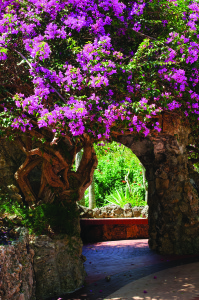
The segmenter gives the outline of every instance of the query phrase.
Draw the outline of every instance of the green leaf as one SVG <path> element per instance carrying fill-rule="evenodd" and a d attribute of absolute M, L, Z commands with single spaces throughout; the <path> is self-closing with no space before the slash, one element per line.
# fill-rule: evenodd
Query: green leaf
<path fill-rule="evenodd" d="M 3 53 L 7 53 L 9 51 L 5 48 L 0 47 L 0 52 Z"/>

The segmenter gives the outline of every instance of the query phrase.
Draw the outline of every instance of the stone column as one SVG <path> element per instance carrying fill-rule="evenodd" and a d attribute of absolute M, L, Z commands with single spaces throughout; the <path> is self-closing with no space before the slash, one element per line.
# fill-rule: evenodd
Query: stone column
<path fill-rule="evenodd" d="M 83 263 L 87 259 L 82 254 L 82 248 L 83 244 L 80 235 L 80 223 L 79 218 L 74 218 L 73 224 L 74 226 L 72 235 L 70 236 L 66 234 L 55 234 L 54 236 L 50 237 L 46 235 L 38 235 L 40 236 L 31 235 L 30 240 L 30 247 L 34 252 L 33 264 L 36 283 L 36 289 L 35 293 L 37 299 L 47 299 L 50 297 L 58 297 L 61 295 L 73 292 L 81 288 L 84 282 L 86 274 Z"/>
<path fill-rule="evenodd" d="M 149 206 L 149 244 L 150 248 L 155 250 L 162 254 L 186 254 L 199 253 L 199 228 L 198 205 L 198 196 L 196 191 L 191 184 L 188 167 L 188 160 L 186 148 L 190 131 L 188 127 L 182 126 L 178 118 L 173 119 L 167 115 L 162 120 L 163 131 L 158 135 L 150 138 L 154 146 L 154 159 L 153 164 L 148 172 L 149 194 L 148 204 Z"/>
<path fill-rule="evenodd" d="M 188 166 L 188 160 L 186 148 L 188 144 L 188 136 L 191 130 L 186 125 L 181 123 L 179 116 L 166 114 L 161 117 L 160 121 L 162 125 L 162 130 L 160 133 L 154 132 L 146 138 L 137 139 L 132 136 L 120 136 L 117 140 L 131 149 L 138 157 L 146 169 L 146 176 L 148 181 L 149 229 L 149 244 L 150 248 L 162 254 L 186 254 L 199 253 L 199 220 L 198 197 L 197 192 L 190 182 L 190 178 Z"/>

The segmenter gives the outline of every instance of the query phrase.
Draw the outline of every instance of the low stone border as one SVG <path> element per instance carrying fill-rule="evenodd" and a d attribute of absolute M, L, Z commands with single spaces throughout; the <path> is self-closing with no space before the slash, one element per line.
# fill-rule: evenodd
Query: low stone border
<path fill-rule="evenodd" d="M 84 243 L 93 242 L 107 241 L 116 240 L 133 239 L 137 238 L 141 239 L 144 238 L 148 238 L 148 219 L 140 218 L 103 218 L 99 219 L 84 218 L 80 219 L 81 233 L 81 237 Z"/>
<path fill-rule="evenodd" d="M 126 203 L 128 204 L 125 204 L 124 208 L 122 208 L 118 205 L 109 205 L 99 208 L 90 209 L 86 207 L 79 205 L 78 206 L 79 211 L 80 213 L 80 218 L 134 218 L 140 218 L 138 217 L 148 218 L 148 205 L 144 206 L 138 206 L 132 207 L 131 203 Z"/>
<path fill-rule="evenodd" d="M 82 287 L 86 274 L 83 263 L 86 259 L 82 254 L 82 241 L 79 235 L 70 237 L 66 234 L 57 234 L 51 238 L 46 235 L 35 236 L 28 233 L 28 229 L 23 227 L 19 227 L 15 230 L 19 233 L 19 238 L 9 245 L 4 245 L 0 246 L 0 270 L 1 274 L 0 279 L 0 300 L 26 300 L 47 299 L 52 296 L 57 297 L 63 294 L 73 292 Z M 78 226 L 78 232 L 80 232 L 80 227 L 79 220 L 76 220 L 76 226 Z"/>
<path fill-rule="evenodd" d="M 29 238 L 28 229 L 19 227 L 15 230 L 19 233 L 19 238 L 10 245 L 0 246 L 0 270 L 1 274 L 0 281 L 0 299 L 5 300 L 35 300 L 35 283 L 34 278 L 33 263 L 34 251 L 31 249 L 29 249 Z"/>
<path fill-rule="evenodd" d="M 66 234 L 58 234 L 51 238 L 46 235 L 35 236 L 31 236 L 30 243 L 30 248 L 34 250 L 35 254 L 33 261 L 33 265 L 35 274 L 36 288 L 36 299 L 41 300 L 47 299 L 50 297 L 58 297 L 63 294 L 69 293 L 79 289 L 83 285 L 86 274 L 83 263 L 85 261 L 85 257 L 81 256 L 83 243 L 79 236 L 74 236 L 70 237 Z"/>

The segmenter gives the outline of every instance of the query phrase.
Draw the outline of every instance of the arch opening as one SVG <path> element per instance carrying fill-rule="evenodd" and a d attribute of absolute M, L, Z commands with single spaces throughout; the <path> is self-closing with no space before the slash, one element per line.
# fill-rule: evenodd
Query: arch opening
<path fill-rule="evenodd" d="M 116 141 L 111 143 L 99 144 L 95 144 L 95 149 L 98 160 L 98 165 L 94 173 L 92 185 L 93 183 L 94 187 L 93 190 L 95 199 L 95 203 L 94 207 L 89 199 L 90 199 L 90 186 L 85 193 L 85 204 L 79 204 L 90 208 L 98 207 L 99 208 L 111 204 L 120 205 L 122 208 L 126 203 L 130 203 L 133 206 L 143 206 L 147 204 L 148 188 L 148 184 L 146 178 L 144 165 L 142 165 L 140 161 L 132 151 L 123 145 L 119 144 Z"/>

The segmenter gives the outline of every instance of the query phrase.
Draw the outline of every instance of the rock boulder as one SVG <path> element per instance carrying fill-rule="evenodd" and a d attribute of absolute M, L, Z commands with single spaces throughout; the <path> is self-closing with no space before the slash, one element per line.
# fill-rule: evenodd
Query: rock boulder
<path fill-rule="evenodd" d="M 124 204 L 124 208 L 122 208 L 118 205 L 109 205 L 99 208 L 89 209 L 89 208 L 78 205 L 78 209 L 80 213 L 80 218 L 124 218 L 141 217 L 141 213 L 144 218 L 148 217 L 148 206 L 134 207 L 132 207 L 131 203 Z"/>

